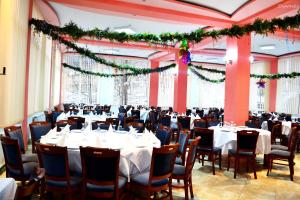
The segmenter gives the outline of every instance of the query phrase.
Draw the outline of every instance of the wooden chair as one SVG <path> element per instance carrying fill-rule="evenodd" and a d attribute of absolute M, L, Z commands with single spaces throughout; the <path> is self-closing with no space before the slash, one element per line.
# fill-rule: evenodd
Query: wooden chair
<path fill-rule="evenodd" d="M 274 163 L 276 164 L 283 165 L 287 165 L 289 166 L 290 174 L 290 180 L 293 181 L 294 169 L 294 160 L 295 154 L 296 142 L 298 138 L 300 132 L 298 131 L 296 127 L 294 127 L 292 128 L 291 137 L 291 141 L 289 144 L 288 149 L 287 151 L 274 149 L 269 153 L 267 157 L 268 161 L 268 168 L 267 177 L 269 174 L 269 172 L 271 172 L 274 159 L 275 160 L 279 160 L 288 162 L 288 164 L 278 163 Z"/>
<path fill-rule="evenodd" d="M 85 121 L 85 118 L 81 117 L 73 116 L 69 117 L 68 116 L 68 121 L 70 121 L 69 123 L 71 122 L 73 125 L 72 121 L 73 122 L 76 124 L 75 128 L 70 128 L 73 129 L 82 129 L 84 125 Z"/>
<path fill-rule="evenodd" d="M 178 143 L 173 145 L 166 145 L 159 148 L 153 148 L 152 158 L 151 159 L 150 172 L 146 172 L 138 174 L 132 177 L 130 183 L 130 191 L 132 192 L 140 190 L 146 192 L 146 196 L 142 199 L 150 199 L 151 195 L 155 192 L 165 191 L 169 188 L 168 195 L 172 200 L 172 174 L 174 166 L 177 150 L 178 152 Z"/>
<path fill-rule="evenodd" d="M 249 120 L 245 122 L 245 126 L 250 127 L 248 128 L 253 128 L 260 129 L 260 127 L 261 129 L 260 124 L 258 120 Z"/>
<path fill-rule="evenodd" d="M 179 134 L 178 141 L 179 146 L 176 159 L 175 162 L 177 164 L 184 165 L 185 163 L 186 156 L 186 152 L 190 136 L 190 131 L 186 130 L 181 130 Z"/>
<path fill-rule="evenodd" d="M 247 159 L 247 173 L 249 170 L 249 159 L 251 159 L 251 161 L 255 179 L 257 179 L 256 170 L 256 152 L 255 154 L 259 132 L 250 130 L 243 130 L 237 132 L 237 148 L 236 150 L 232 149 L 229 149 L 228 154 L 228 164 L 227 171 L 229 170 L 230 166 L 230 158 L 233 157 L 235 158 L 234 178 L 236 178 L 237 169 L 239 169 L 239 161 L 242 157 Z"/>
<path fill-rule="evenodd" d="M 207 121 L 204 119 L 196 119 L 192 122 L 194 123 L 194 128 L 207 128 Z"/>
<path fill-rule="evenodd" d="M 18 143 L 18 140 L 14 139 L 4 136 L 0 136 L 5 162 L 6 176 L 7 177 L 11 177 L 18 181 L 21 181 L 22 185 L 25 185 L 26 181 L 28 181 L 30 178 L 34 169 L 34 168 L 38 167 L 38 163 L 36 162 L 23 162 L 22 158 L 21 153 L 20 147 Z"/>
<path fill-rule="evenodd" d="M 297 130 L 300 131 L 300 120 L 299 122 L 295 122 L 291 123 L 291 128 L 296 127 L 297 127 Z M 297 153 L 298 152 L 300 152 L 300 137 L 298 137 L 296 144 Z"/>
<path fill-rule="evenodd" d="M 179 116 L 177 117 L 178 129 L 181 130 L 190 130 L 190 124 L 191 118 L 187 116 Z"/>
<path fill-rule="evenodd" d="M 112 124 L 106 121 L 94 121 L 96 122 L 92 122 L 91 125 L 92 126 L 92 130 L 99 129 L 97 128 L 104 130 L 108 130 L 110 125 Z"/>
<path fill-rule="evenodd" d="M 159 125 L 167 126 L 170 127 L 171 123 L 171 116 L 167 115 L 159 115 L 159 120 L 158 121 Z"/>
<path fill-rule="evenodd" d="M 215 161 L 218 160 L 219 162 L 219 168 L 221 171 L 222 154 L 221 156 L 222 150 L 223 149 L 214 147 L 214 131 L 207 128 L 194 128 L 194 131 L 195 137 L 201 137 L 201 139 L 198 145 L 197 150 L 197 156 L 200 163 L 200 159 L 202 162 L 202 166 L 204 165 L 204 161 L 211 161 L 212 163 L 212 167 L 213 175 L 215 175 Z M 208 158 L 207 160 L 204 159 L 207 154 Z"/>
<path fill-rule="evenodd" d="M 282 125 L 280 124 L 275 124 L 272 126 L 271 137 L 271 144 L 276 144 L 276 139 L 278 138 L 280 139 L 280 143 L 281 145 L 282 135 Z"/>
<path fill-rule="evenodd" d="M 70 200 L 74 199 L 77 194 L 74 192 L 79 192 L 80 190 L 82 178 L 77 176 L 71 176 L 70 172 L 68 154 L 67 147 L 52 146 L 52 145 L 37 144 L 36 146 L 39 157 L 40 166 L 45 169 L 45 187 L 46 191 L 63 194 L 66 194 L 68 199 Z"/>
<path fill-rule="evenodd" d="M 134 122 L 136 118 L 134 117 L 125 117 L 124 120 L 124 127 L 128 127 L 128 124 Z"/>
<path fill-rule="evenodd" d="M 46 135 L 51 129 L 51 124 L 45 121 L 40 121 L 38 122 L 33 122 L 30 124 L 29 124 L 31 136 L 32 149 L 32 153 L 36 153 L 35 143 L 40 140 L 41 136 Z"/>
<path fill-rule="evenodd" d="M 88 197 L 103 198 L 108 198 L 119 199 L 124 192 L 125 187 L 127 179 L 119 175 L 120 150 L 114 150 L 98 148 L 88 147 L 80 147 L 80 151 L 82 166 L 83 177 L 82 198 L 83 200 Z"/>
<path fill-rule="evenodd" d="M 175 164 L 172 174 L 172 178 L 175 179 L 179 180 L 183 180 L 184 183 L 183 188 L 184 186 L 185 192 L 185 200 L 187 200 L 189 199 L 188 194 L 188 189 L 190 189 L 191 198 L 194 198 L 192 183 L 192 171 L 195 161 L 197 149 L 197 146 L 200 140 L 200 137 L 198 137 L 190 143 L 189 148 L 187 159 L 185 165 L 181 165 Z M 171 186 L 176 187 L 181 187 L 183 186 L 174 185 Z"/>
<path fill-rule="evenodd" d="M 138 122 L 132 122 L 128 123 L 126 127 L 129 128 L 131 126 L 136 129 L 137 129 L 138 133 L 143 133 L 145 127 L 144 123 Z"/>
<path fill-rule="evenodd" d="M 211 119 L 207 121 L 207 127 L 218 126 L 220 122 L 219 120 L 215 119 Z"/>
<path fill-rule="evenodd" d="M 106 122 L 110 123 L 111 124 L 115 127 L 115 130 L 117 130 L 119 125 L 119 118 L 106 118 Z"/>
<path fill-rule="evenodd" d="M 161 126 L 157 128 L 156 132 L 156 136 L 160 141 L 161 142 L 161 146 L 165 145 L 169 145 L 171 140 L 171 129 L 169 127 L 165 126 Z"/>
<path fill-rule="evenodd" d="M 157 129 L 158 121 L 158 114 L 157 112 L 152 110 L 152 111 L 149 112 L 148 117 L 147 125 L 146 125 L 149 130 L 155 131 Z"/>

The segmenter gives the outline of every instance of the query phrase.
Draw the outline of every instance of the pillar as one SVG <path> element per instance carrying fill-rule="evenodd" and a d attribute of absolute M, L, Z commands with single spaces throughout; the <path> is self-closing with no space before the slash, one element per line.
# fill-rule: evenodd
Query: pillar
<path fill-rule="evenodd" d="M 269 98 L 269 111 L 271 112 L 275 112 L 276 110 L 276 104 L 277 88 L 277 79 L 273 79 L 275 80 L 270 80 Z M 274 59 L 273 58 L 270 62 L 270 73 L 273 74 L 277 74 L 278 72 L 278 58 Z"/>
<path fill-rule="evenodd" d="M 245 125 L 245 121 L 249 120 L 248 119 L 249 105 L 249 96 L 250 74 L 250 65 L 249 58 L 251 50 L 251 36 L 247 35 L 240 38 L 227 38 L 226 63 L 226 73 L 225 92 L 224 115 L 224 121 L 232 121 L 238 125 Z"/>
<path fill-rule="evenodd" d="M 177 52 L 175 55 L 176 62 L 178 66 L 178 70 L 177 74 L 174 79 L 174 105 L 173 107 L 174 111 L 181 113 L 185 113 L 186 112 L 187 94 L 187 72 L 188 66 L 179 59 L 178 54 Z"/>
<path fill-rule="evenodd" d="M 159 73 L 151 73 L 150 76 L 150 87 L 149 102 L 149 106 L 154 106 L 156 107 L 158 103 L 158 97 L 159 81 Z M 151 68 L 155 68 L 159 67 L 159 63 L 160 62 L 151 60 L 150 62 Z"/>

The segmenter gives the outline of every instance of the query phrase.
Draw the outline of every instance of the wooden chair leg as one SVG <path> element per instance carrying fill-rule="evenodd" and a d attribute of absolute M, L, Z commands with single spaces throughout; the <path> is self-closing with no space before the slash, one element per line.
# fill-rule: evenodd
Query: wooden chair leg
<path fill-rule="evenodd" d="M 215 175 L 215 158 L 214 154 L 211 154 L 210 157 L 211 157 L 212 165 L 213 175 Z"/>
<path fill-rule="evenodd" d="M 222 156 L 220 151 L 219 156 L 219 169 L 222 170 L 221 164 L 222 162 Z"/>
<path fill-rule="evenodd" d="M 249 158 L 247 156 L 247 158 L 246 171 L 249 172 Z"/>
<path fill-rule="evenodd" d="M 192 176 L 190 176 L 189 180 L 189 184 L 190 190 L 191 198 L 194 198 L 193 190 L 192 181 Z"/>
<path fill-rule="evenodd" d="M 204 166 L 204 160 L 205 156 L 206 155 L 202 154 L 202 166 Z"/>
<path fill-rule="evenodd" d="M 253 163 L 252 161 L 253 165 L 252 163 L 253 167 L 254 175 L 255 179 L 257 179 L 256 168 L 256 160 L 254 156 L 253 158 Z"/>
<path fill-rule="evenodd" d="M 185 200 L 186 200 L 190 199 L 188 197 L 188 180 L 185 179 L 184 182 L 185 196 Z"/>
<path fill-rule="evenodd" d="M 230 165 L 230 154 L 228 154 L 228 160 L 227 167 L 227 171 L 229 171 Z"/>
<path fill-rule="evenodd" d="M 172 191 L 172 180 L 169 184 L 169 199 L 172 200 L 173 200 Z"/>
<path fill-rule="evenodd" d="M 289 164 L 290 176 L 290 180 L 293 181 L 294 169 L 294 167 L 293 160 L 289 160 Z"/>
<path fill-rule="evenodd" d="M 272 164 L 272 160 L 269 156 L 268 161 L 268 168 L 267 175 L 268 177 L 270 170 L 271 172 Z"/>
<path fill-rule="evenodd" d="M 238 163 L 239 157 L 237 156 L 235 156 L 235 161 L 234 174 L 234 179 L 236 179 L 236 175 L 238 167 L 238 165 L 239 161 Z"/>

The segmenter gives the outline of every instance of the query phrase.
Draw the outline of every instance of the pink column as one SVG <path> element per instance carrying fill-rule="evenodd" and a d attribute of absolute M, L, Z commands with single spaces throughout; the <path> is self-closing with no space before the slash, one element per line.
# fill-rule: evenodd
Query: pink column
<path fill-rule="evenodd" d="M 269 97 L 269 111 L 271 112 L 275 112 L 276 110 L 276 103 L 277 87 L 277 81 L 276 79 L 274 80 L 270 80 L 270 84 Z M 270 61 L 270 72 L 271 74 L 275 74 L 278 73 L 278 58 L 277 58 Z"/>
<path fill-rule="evenodd" d="M 63 81 L 62 77 L 63 67 L 62 62 L 63 64 L 63 57 L 64 55 L 61 51 L 61 61 L 60 76 L 60 82 L 59 97 L 59 107 L 62 108 L 62 79 Z"/>
<path fill-rule="evenodd" d="M 226 70 L 225 95 L 224 116 L 224 121 L 232 121 L 238 125 L 244 125 L 246 120 L 248 120 L 249 102 L 249 96 L 250 74 L 250 64 L 249 59 L 251 48 L 251 37 L 252 36 L 248 35 L 241 38 L 227 38 L 227 48 L 226 55 L 227 59 Z"/>
<path fill-rule="evenodd" d="M 25 75 L 24 90 L 24 109 L 23 114 L 22 129 L 24 144 L 24 145 L 27 150 L 28 140 L 27 126 L 28 122 L 28 91 L 29 77 L 30 59 L 30 54 L 31 36 L 31 26 L 28 26 L 27 37 L 26 57 Z M 28 19 L 29 21 L 32 17 L 32 14 L 33 0 L 31 0 L 29 2 L 29 6 Z"/>
<path fill-rule="evenodd" d="M 150 76 L 150 87 L 149 102 L 149 106 L 157 106 L 158 102 L 158 96 L 159 80 L 159 73 L 151 73 Z M 159 63 L 160 62 L 151 60 L 150 62 L 151 68 L 155 68 L 159 67 Z"/>
<path fill-rule="evenodd" d="M 52 41 L 51 56 L 50 73 L 50 77 L 49 92 L 49 96 L 48 113 L 52 112 L 51 111 L 52 96 L 53 90 L 52 92 L 53 86 L 53 71 L 55 63 L 55 58 L 56 54 L 55 56 L 56 43 L 53 39 Z"/>
<path fill-rule="evenodd" d="M 176 111 L 180 113 L 185 113 L 186 111 L 186 107 L 187 89 L 187 64 L 184 64 L 178 56 L 178 52 L 176 52 L 175 55 L 176 60 L 178 67 L 178 75 L 175 76 L 174 81 L 174 105 L 173 103 L 174 111 Z"/>

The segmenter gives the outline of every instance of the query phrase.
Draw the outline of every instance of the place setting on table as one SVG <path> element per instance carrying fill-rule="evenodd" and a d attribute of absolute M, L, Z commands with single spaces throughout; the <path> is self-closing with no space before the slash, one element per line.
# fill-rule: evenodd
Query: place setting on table
<path fill-rule="evenodd" d="M 144 133 L 140 133 L 134 128 L 129 126 L 129 131 L 120 130 L 116 130 L 110 125 L 108 130 L 99 129 L 92 130 L 90 122 L 87 126 L 81 129 L 76 129 L 70 130 L 70 125 L 66 125 L 59 133 L 56 128 L 56 127 L 51 130 L 45 135 L 41 137 L 40 143 L 61 146 L 66 146 L 68 150 L 70 169 L 77 173 L 81 173 L 82 169 L 79 148 L 80 146 L 85 147 L 89 146 L 90 147 L 106 148 L 120 150 L 121 157 L 120 160 L 120 173 L 130 180 L 130 176 L 149 170 L 150 166 L 153 147 L 161 147 L 160 141 L 152 132 L 145 129 Z"/>

